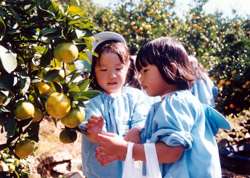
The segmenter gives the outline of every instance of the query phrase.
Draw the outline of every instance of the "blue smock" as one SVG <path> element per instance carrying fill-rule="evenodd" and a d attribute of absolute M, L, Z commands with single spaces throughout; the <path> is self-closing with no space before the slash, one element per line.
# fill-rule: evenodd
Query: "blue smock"
<path fill-rule="evenodd" d="M 226 120 L 222 115 L 217 116 L 218 112 L 208 106 L 202 105 L 198 99 L 188 90 L 181 90 L 166 95 L 162 101 L 154 104 L 150 111 L 146 121 L 145 126 L 142 130 L 141 139 L 142 137 L 142 143 L 151 142 L 151 143 L 162 142 L 169 146 L 184 146 L 184 150 L 182 156 L 177 162 L 160 164 L 160 168 L 162 173 L 162 178 L 221 178 L 221 169 L 219 155 L 216 141 L 214 136 L 218 131 L 217 127 L 223 127 L 229 130 L 230 126 Z M 210 118 L 214 117 L 214 119 Z"/>
<path fill-rule="evenodd" d="M 199 99 L 201 103 L 206 104 L 212 107 L 215 107 L 215 103 L 214 100 L 218 95 L 218 89 L 210 79 L 207 75 L 206 80 L 201 79 L 201 78 L 195 81 L 191 89 L 190 89 L 193 95 L 195 95 Z"/>
<path fill-rule="evenodd" d="M 104 125 L 103 132 L 109 132 L 115 133 L 123 137 L 133 127 L 137 126 L 143 128 L 144 126 L 147 115 L 151 106 L 147 95 L 146 95 L 140 90 L 134 88 L 128 87 L 123 87 L 121 95 L 115 96 L 109 95 L 104 92 L 97 96 L 91 99 L 86 105 L 86 114 L 85 118 L 89 118 L 93 115 L 98 116 L 103 116 L 104 120 Z M 119 161 L 115 161 L 106 165 L 105 167 L 102 167 L 97 161 L 95 157 L 95 150 L 98 144 L 89 141 L 86 135 L 82 133 L 82 163 L 83 173 L 86 177 L 91 178 L 117 178 L 122 177 L 123 162 Z M 83 130 L 87 121 L 87 119 L 78 127 Z"/>

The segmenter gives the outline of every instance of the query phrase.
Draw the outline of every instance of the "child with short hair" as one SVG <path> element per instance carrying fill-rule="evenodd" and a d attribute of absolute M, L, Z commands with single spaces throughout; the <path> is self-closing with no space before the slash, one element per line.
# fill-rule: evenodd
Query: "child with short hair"
<path fill-rule="evenodd" d="M 186 51 L 180 42 L 170 37 L 161 37 L 145 44 L 140 50 L 137 56 L 136 63 L 137 68 L 141 75 L 140 80 L 143 88 L 149 96 L 161 96 L 162 100 L 152 106 L 148 116 L 144 127 L 141 132 L 141 138 L 142 144 L 134 144 L 133 151 L 133 159 L 145 161 L 145 153 L 143 143 L 155 143 L 156 150 L 161 172 L 163 178 L 221 178 L 221 171 L 220 162 L 217 144 L 214 136 L 217 132 L 219 128 L 229 129 L 230 126 L 226 119 L 211 107 L 203 105 L 189 90 L 195 78 L 190 65 Z M 128 142 L 115 134 L 108 133 L 98 134 L 98 142 L 99 146 L 96 150 L 96 157 L 101 164 L 104 165 L 111 161 L 109 156 L 125 156 L 127 152 Z"/>
<path fill-rule="evenodd" d="M 145 102 L 148 97 L 139 89 L 140 87 L 137 76 L 138 73 L 135 67 L 134 61 L 130 57 L 128 48 L 124 39 L 121 35 L 111 32 L 101 32 L 94 36 L 96 40 L 92 44 L 94 52 L 98 54 L 98 56 L 96 56 L 89 54 L 89 59 L 92 63 L 92 67 L 90 77 L 91 81 L 90 88 L 101 91 L 101 94 L 89 100 L 89 101 L 86 105 L 86 120 L 78 127 L 85 132 L 87 127 L 87 134 L 82 134 L 82 160 L 83 174 L 89 178 L 116 178 L 121 177 L 123 168 L 123 162 L 117 161 L 111 163 L 104 167 L 101 166 L 97 161 L 95 157 L 95 150 L 97 146 L 96 142 L 97 134 L 103 132 L 110 132 L 115 133 L 124 138 L 126 134 L 131 128 L 132 130 L 126 137 L 127 140 L 135 141 L 140 139 L 139 135 L 134 136 L 133 131 L 138 132 L 138 129 L 132 129 L 134 127 L 143 127 L 150 107 L 149 103 Z"/>

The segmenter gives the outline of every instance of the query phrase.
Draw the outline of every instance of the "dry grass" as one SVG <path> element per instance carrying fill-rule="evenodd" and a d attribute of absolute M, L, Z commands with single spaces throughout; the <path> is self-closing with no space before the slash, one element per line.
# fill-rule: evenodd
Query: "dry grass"
<path fill-rule="evenodd" d="M 80 133 L 78 133 L 78 137 L 76 141 L 74 143 L 70 144 L 64 144 L 60 142 L 59 138 L 59 134 L 61 130 L 64 126 L 59 122 L 58 122 L 56 127 L 54 123 L 51 119 L 47 118 L 45 120 L 44 118 L 40 124 L 39 138 L 39 142 L 35 145 L 37 146 L 37 150 L 35 151 L 34 156 L 31 156 L 27 159 L 30 163 L 31 178 L 38 178 L 42 176 L 38 174 L 38 169 L 41 169 L 41 161 L 54 155 L 57 153 L 64 153 L 68 155 L 71 155 L 73 159 L 81 159 L 81 137 Z M 45 177 L 48 178 L 48 176 Z"/>

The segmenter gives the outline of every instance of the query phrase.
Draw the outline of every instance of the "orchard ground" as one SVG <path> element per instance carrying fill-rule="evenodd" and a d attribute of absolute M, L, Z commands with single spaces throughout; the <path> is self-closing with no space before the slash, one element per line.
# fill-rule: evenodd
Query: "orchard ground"
<path fill-rule="evenodd" d="M 29 156 L 28 160 L 31 171 L 31 178 L 38 178 L 46 176 L 44 175 L 40 175 L 37 171 L 37 167 L 41 168 L 42 164 L 38 161 L 57 153 L 69 154 L 72 158 L 73 159 L 77 160 L 81 160 L 81 135 L 78 131 L 77 135 L 77 139 L 74 143 L 70 144 L 64 144 L 60 142 L 59 137 L 58 137 L 63 126 L 59 121 L 56 127 L 54 123 L 51 119 L 47 118 L 44 118 L 41 123 L 40 126 L 39 141 L 36 146 L 39 148 L 35 151 L 34 156 Z M 239 175 L 232 172 L 229 171 L 231 170 L 222 169 L 223 174 L 223 178 L 250 178 L 250 175 Z M 224 139 L 222 138 L 228 139 L 228 133 L 221 130 L 217 136 L 217 140 Z M 235 120 L 229 120 L 231 124 L 232 128 L 237 128 L 239 125 L 236 123 L 240 123 Z M 48 175 L 51 174 L 47 172 L 46 175 L 47 178 L 55 178 L 53 177 Z M 2 143 L 2 137 L 0 140 L 1 140 Z"/>

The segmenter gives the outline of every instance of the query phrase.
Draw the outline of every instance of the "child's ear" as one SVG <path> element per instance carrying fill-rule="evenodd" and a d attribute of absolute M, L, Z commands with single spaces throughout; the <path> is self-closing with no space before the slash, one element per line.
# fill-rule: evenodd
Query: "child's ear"
<path fill-rule="evenodd" d="M 177 71 L 177 67 L 175 63 L 171 62 L 170 64 L 172 69 L 172 71 L 176 76 Z"/>

